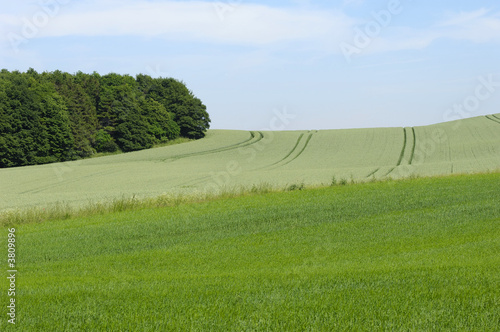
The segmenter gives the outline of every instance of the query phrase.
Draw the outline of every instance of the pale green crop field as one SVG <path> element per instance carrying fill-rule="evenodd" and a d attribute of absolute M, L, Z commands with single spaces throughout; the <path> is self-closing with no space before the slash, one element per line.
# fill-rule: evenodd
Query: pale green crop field
<path fill-rule="evenodd" d="M 0 169 L 0 210 L 65 203 L 79 205 L 125 197 L 150 197 L 170 193 L 186 193 L 213 192 L 265 183 L 278 188 L 300 183 L 311 186 L 331 183 L 333 176 L 338 180 L 368 181 L 373 179 L 398 178 L 480 172 L 500 169 L 500 114 L 496 114 L 423 127 L 271 132 L 252 131 L 210 130 L 204 139 L 183 144 L 72 162 L 7 169 Z"/>

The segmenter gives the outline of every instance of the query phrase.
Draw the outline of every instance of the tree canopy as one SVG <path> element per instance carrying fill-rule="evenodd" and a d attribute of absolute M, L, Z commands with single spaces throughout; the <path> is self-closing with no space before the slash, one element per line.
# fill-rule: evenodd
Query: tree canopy
<path fill-rule="evenodd" d="M 32 69 L 24 73 L 5 70 L 0 71 L 0 167 L 7 167 L 31 165 L 85 158 L 99 152 L 111 152 L 119 149 L 125 152 L 149 148 L 156 144 L 175 139 L 181 136 L 194 139 L 203 138 L 210 124 L 210 119 L 205 106 L 182 82 L 172 78 L 153 78 L 147 75 L 140 74 L 135 77 L 113 73 L 101 76 L 97 73 L 87 74 L 80 72 L 71 74 L 59 71 L 39 73 Z"/>

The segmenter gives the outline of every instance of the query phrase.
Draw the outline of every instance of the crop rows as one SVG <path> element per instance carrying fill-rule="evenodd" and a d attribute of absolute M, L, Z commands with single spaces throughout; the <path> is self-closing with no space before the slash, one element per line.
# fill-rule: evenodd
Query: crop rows
<path fill-rule="evenodd" d="M 250 131 L 250 138 L 244 141 L 234 144 L 215 149 L 207 150 L 198 152 L 188 153 L 173 156 L 168 159 L 172 160 L 177 160 L 190 157 L 199 156 L 218 153 L 237 149 L 245 147 L 259 142 L 264 138 L 264 134 L 262 132 L 258 132 Z"/>
<path fill-rule="evenodd" d="M 307 136 L 307 138 L 306 138 L 304 133 L 300 134 L 294 147 L 290 150 L 286 156 L 269 166 L 272 167 L 277 168 L 288 164 L 299 158 L 302 153 L 304 152 L 313 136 L 314 132 L 310 132 Z"/>
<path fill-rule="evenodd" d="M 415 175 L 424 176 L 488 171 L 500 169 L 500 114 L 480 117 L 422 127 L 327 130 L 315 131 L 286 131 L 278 132 L 211 130 L 204 139 L 183 144 L 117 155 L 65 163 L 7 169 L 0 169 L 0 209 L 14 208 L 50 204 L 57 202 L 79 204 L 131 196 L 144 197 L 156 196 L 166 193 L 182 193 L 214 191 L 243 186 L 248 187 L 264 183 L 274 187 L 285 187 L 291 184 L 300 183 L 315 185 L 330 183 L 333 177 L 355 181 L 366 181 L 370 179 L 399 178 Z"/>

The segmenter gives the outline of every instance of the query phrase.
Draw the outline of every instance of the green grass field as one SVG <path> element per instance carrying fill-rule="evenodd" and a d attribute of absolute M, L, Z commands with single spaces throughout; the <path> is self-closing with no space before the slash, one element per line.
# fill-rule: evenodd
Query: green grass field
<path fill-rule="evenodd" d="M 491 173 L 368 183 L 262 194 L 252 194 L 200 203 L 190 203 L 166 208 L 140 209 L 73 219 L 17 225 L 17 329 L 23 331 L 369 331 L 387 330 L 408 331 L 498 331 L 500 318 L 500 173 Z M 2 277 L 2 306 L 6 312 L 8 282 Z M 6 248 L 7 230 L 0 235 L 0 248 Z M 5 313 L 0 321 L 0 330 L 8 329 Z"/>
<path fill-rule="evenodd" d="M 500 169 L 500 114 L 422 127 L 308 131 L 260 132 L 210 130 L 205 138 L 197 141 L 136 152 L 63 163 L 7 169 L 0 169 L 0 210 L 59 204 L 82 205 L 120 198 L 139 197 L 152 197 L 169 193 L 191 194 L 229 190 L 235 188 L 266 184 L 280 189 L 299 182 L 309 186 L 329 184 L 333 176 L 340 180 L 368 181 L 374 179 L 399 178 L 481 172 Z"/>
<path fill-rule="evenodd" d="M 7 323 L 9 281 L 6 262 L 0 284 L 2 295 L 0 330 L 43 331 L 498 331 L 500 324 L 500 126 L 500 114 L 421 127 L 277 132 L 211 130 L 205 139 L 124 154 L 118 154 L 72 162 L 0 170 L 0 248 L 4 248 L 5 261 L 8 254 L 8 228 L 16 228 L 16 326 Z"/>

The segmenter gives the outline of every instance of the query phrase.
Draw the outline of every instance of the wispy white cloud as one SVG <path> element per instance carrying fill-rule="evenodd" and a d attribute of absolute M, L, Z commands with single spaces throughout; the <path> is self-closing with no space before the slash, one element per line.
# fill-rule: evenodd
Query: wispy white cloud
<path fill-rule="evenodd" d="M 363 4 L 364 4 L 365 0 L 343 0 L 343 4 L 346 5 L 350 5 L 359 6 Z"/>
<path fill-rule="evenodd" d="M 97 1 L 95 6 L 78 4 L 50 19 L 50 22 L 39 31 L 38 37 L 85 36 L 127 36 L 160 37 L 179 40 L 211 42 L 248 45 L 261 45 L 286 41 L 320 41 L 347 33 L 353 20 L 340 12 L 330 12 L 284 8 L 274 8 L 269 6 L 243 3 L 226 9 L 217 6 L 218 3 L 198 1 L 111 1 Z M 2 15 L 3 30 L 21 31 L 24 23 L 15 17 Z"/>
<path fill-rule="evenodd" d="M 370 45 L 363 50 L 363 54 L 388 52 L 406 50 L 419 50 L 427 48 L 439 39 L 459 40 L 477 43 L 496 43 L 500 42 L 500 13 L 492 13 L 485 9 L 480 9 L 475 11 L 455 13 L 448 13 L 442 20 L 437 22 L 433 25 L 426 28 L 415 28 L 407 26 L 390 26 L 383 29 L 381 33 L 377 37 L 372 39 Z"/>
<path fill-rule="evenodd" d="M 452 15 L 438 24 L 438 27 L 443 28 L 443 35 L 451 38 L 461 40 L 466 40 L 479 43 L 490 42 L 500 42 L 500 13 L 490 13 L 490 11 L 485 9 L 480 9 L 480 10 L 469 12 L 463 12 Z"/>
<path fill-rule="evenodd" d="M 475 11 L 468 12 L 452 13 L 448 13 L 446 18 L 437 25 L 439 26 L 457 26 L 466 24 L 481 18 L 485 16 L 489 12 L 486 8 L 482 8 Z"/>
<path fill-rule="evenodd" d="M 90 0 L 88 1 L 71 1 L 53 16 L 28 39 L 45 37 L 82 36 L 100 37 L 105 36 L 135 36 L 147 38 L 161 38 L 169 40 L 251 46 L 263 46 L 291 42 L 298 42 L 308 46 L 320 53 L 340 53 L 339 44 L 353 39 L 354 28 L 364 26 L 358 18 L 348 16 L 339 9 L 322 10 L 308 9 L 301 7 L 278 7 L 235 1 L 222 8 L 216 2 L 196 1 L 186 1 Z M 424 49 L 440 38 L 480 42 L 500 42 L 500 13 L 494 13 L 484 8 L 475 11 L 455 13 L 449 13 L 433 25 L 426 28 L 416 28 L 404 25 L 403 20 L 398 20 L 398 25 L 391 25 L 383 28 L 381 32 L 362 53 L 377 53 L 401 50 Z M 41 12 L 41 7 L 31 6 L 29 14 L 20 17 L 19 11 L 0 14 L 0 41 L 8 42 L 8 35 L 14 33 L 22 36 L 22 32 L 28 22 L 34 23 L 31 15 Z M 364 0 L 344 0 L 344 4 L 355 4 Z M 307 3 L 308 1 L 296 0 L 296 2 Z"/>
<path fill-rule="evenodd" d="M 360 69 L 367 68 L 384 67 L 398 65 L 410 64 L 419 63 L 427 61 L 427 59 L 425 58 L 417 58 L 419 59 L 401 60 L 388 62 L 378 63 L 369 64 L 365 65 L 355 66 L 353 67 Z"/>

